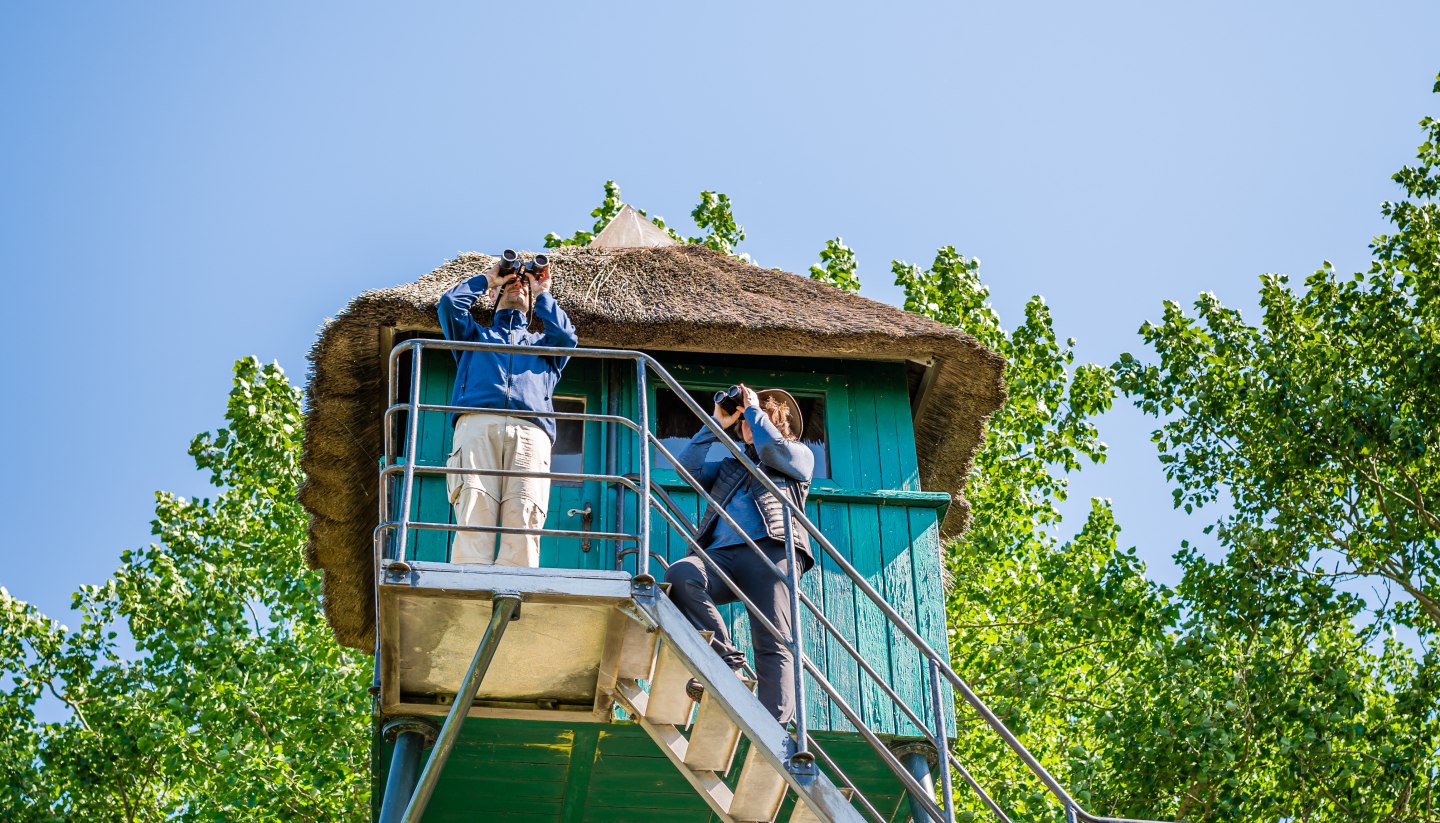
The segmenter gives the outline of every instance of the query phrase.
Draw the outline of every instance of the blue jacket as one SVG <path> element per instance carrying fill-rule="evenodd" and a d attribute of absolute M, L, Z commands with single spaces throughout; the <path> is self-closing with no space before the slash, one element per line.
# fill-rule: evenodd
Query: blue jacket
<path fill-rule="evenodd" d="M 456 351 L 457 373 L 450 405 L 553 412 L 553 391 L 569 358 L 519 353 Z M 438 304 L 438 316 L 445 338 L 455 341 L 531 345 L 572 348 L 577 346 L 578 338 L 573 324 L 551 294 L 542 291 L 534 300 L 534 314 L 543 321 L 543 333 L 528 332 L 528 319 L 524 312 L 513 309 L 497 310 L 489 327 L 478 324 L 470 312 L 474 301 L 489 288 L 487 277 L 482 273 L 454 287 L 441 297 Z M 554 418 L 531 418 L 554 442 L 555 436 Z"/>

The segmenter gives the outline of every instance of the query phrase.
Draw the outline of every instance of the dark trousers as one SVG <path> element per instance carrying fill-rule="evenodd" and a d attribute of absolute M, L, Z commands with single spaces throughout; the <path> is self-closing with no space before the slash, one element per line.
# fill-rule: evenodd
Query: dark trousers
<path fill-rule="evenodd" d="M 714 632 L 711 645 L 732 669 L 739 669 L 745 662 L 745 654 L 734 646 L 717 606 L 740 600 L 698 555 L 691 555 L 671 564 L 664 577 L 671 585 L 668 595 L 698 630 Z M 711 558 L 776 628 L 788 636 L 793 625 L 788 588 L 785 580 L 776 576 L 749 546 L 741 545 L 707 550 Z M 790 650 L 784 641 L 774 637 L 751 612 L 751 630 L 758 678 L 757 697 L 780 723 L 788 723 L 794 711 L 795 674 Z M 782 542 L 766 537 L 756 542 L 774 564 L 787 574 L 789 567 Z"/>

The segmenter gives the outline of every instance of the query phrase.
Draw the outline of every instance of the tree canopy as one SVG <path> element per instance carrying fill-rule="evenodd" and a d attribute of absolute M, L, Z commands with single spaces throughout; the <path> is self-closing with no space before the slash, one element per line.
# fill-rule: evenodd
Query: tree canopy
<path fill-rule="evenodd" d="M 1440 304 L 1440 124 L 1428 117 L 1417 163 L 1393 175 L 1406 197 L 1381 207 L 1394 230 L 1371 243 L 1374 259 L 1368 271 L 1344 276 L 1327 263 L 1295 290 L 1282 274 L 1261 277 L 1261 323 L 1251 324 L 1209 292 L 1198 297 L 1193 318 L 1174 302 L 1166 302 L 1160 323 L 1146 323 L 1139 332 L 1159 357 L 1152 364 L 1125 353 L 1115 367 L 1123 388 L 1142 410 L 1165 419 L 1154 436 L 1177 504 L 1189 512 L 1224 498 L 1230 510 L 1214 524 L 1221 542 L 1231 553 L 1253 556 L 1257 563 L 1333 582 L 1364 578 L 1395 594 L 1375 606 L 1375 616 L 1432 636 L 1440 625 Z"/>
<path fill-rule="evenodd" d="M 282 821 L 360 819 L 368 810 L 370 660 L 335 644 L 319 606 L 320 576 L 304 562 L 305 520 L 294 494 L 299 486 L 300 396 L 277 365 L 264 366 L 252 358 L 237 361 L 223 428 L 195 437 L 189 449 L 198 469 L 209 474 L 215 496 L 193 500 L 160 491 L 152 527 L 159 543 L 122 553 L 120 569 L 104 584 L 81 587 L 73 599 L 81 619 L 73 629 L 41 615 L 32 607 L 0 589 L 0 671 L 6 680 L 0 710 L 0 769 L 5 770 L 7 791 L 0 793 L 0 818 L 17 821 L 257 820 Z M 62 704 L 68 715 L 59 722 L 37 723 L 36 708 L 42 697 Z"/>

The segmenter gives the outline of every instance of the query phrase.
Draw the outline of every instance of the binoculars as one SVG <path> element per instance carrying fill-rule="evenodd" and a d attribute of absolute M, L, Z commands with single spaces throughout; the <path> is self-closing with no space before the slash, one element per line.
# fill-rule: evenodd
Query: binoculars
<path fill-rule="evenodd" d="M 517 252 L 511 249 L 506 249 L 502 252 L 499 263 L 498 274 L 502 278 L 514 275 L 518 275 L 522 272 L 537 277 L 547 270 L 549 266 L 548 256 L 544 254 L 535 254 L 530 261 L 522 261 Z"/>
<path fill-rule="evenodd" d="M 733 385 L 727 389 L 716 392 L 713 399 L 714 404 L 718 406 L 727 414 L 735 413 L 743 400 L 743 391 L 741 385 Z"/>

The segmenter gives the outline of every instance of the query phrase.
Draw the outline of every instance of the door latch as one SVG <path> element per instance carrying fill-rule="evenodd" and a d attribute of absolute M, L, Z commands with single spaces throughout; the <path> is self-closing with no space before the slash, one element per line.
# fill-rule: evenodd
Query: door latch
<path fill-rule="evenodd" d="M 572 508 L 567 511 L 567 517 L 582 516 L 582 531 L 591 531 L 593 519 L 593 511 L 590 503 L 587 501 L 583 509 Z M 581 539 L 581 551 L 588 553 L 591 549 L 591 538 L 587 536 Z"/>

